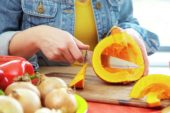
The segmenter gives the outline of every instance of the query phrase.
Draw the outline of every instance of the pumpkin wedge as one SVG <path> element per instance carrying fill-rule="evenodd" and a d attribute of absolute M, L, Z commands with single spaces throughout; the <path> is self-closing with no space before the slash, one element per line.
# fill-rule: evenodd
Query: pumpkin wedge
<path fill-rule="evenodd" d="M 160 104 L 160 100 L 163 99 L 170 99 L 170 83 L 169 85 L 170 80 L 170 76 L 161 74 L 151 74 L 153 75 L 149 75 L 142 78 L 138 81 L 135 84 L 132 89 L 130 93 L 130 97 L 133 98 L 139 99 L 140 98 L 146 97 L 146 101 L 150 107 L 152 107 L 159 106 Z"/>
<path fill-rule="evenodd" d="M 81 69 L 74 78 L 70 81 L 69 86 L 70 87 L 72 87 L 82 89 L 84 88 L 84 83 L 86 71 L 86 69 L 88 65 L 88 63 L 85 63 Z"/>
<path fill-rule="evenodd" d="M 141 50 L 140 49 L 140 48 L 133 38 L 124 31 L 119 29 L 118 27 L 114 27 L 110 35 L 106 37 L 98 43 L 94 50 L 92 58 L 92 63 L 94 70 L 99 77 L 103 80 L 107 82 L 114 83 L 125 83 L 135 81 L 139 79 L 143 76 L 144 70 L 144 62 Z M 140 68 L 129 69 L 125 69 L 113 68 L 110 66 L 109 65 L 109 56 L 117 57 L 134 63 L 138 65 L 139 67 Z"/>

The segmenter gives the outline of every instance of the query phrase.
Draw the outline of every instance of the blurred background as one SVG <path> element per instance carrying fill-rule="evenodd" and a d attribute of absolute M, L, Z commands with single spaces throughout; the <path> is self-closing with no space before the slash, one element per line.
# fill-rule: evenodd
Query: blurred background
<path fill-rule="evenodd" d="M 154 32 L 159 36 L 161 46 L 158 52 L 150 56 L 149 55 L 150 65 L 152 67 L 165 67 L 169 66 L 170 58 L 170 11 L 170 0 L 133 0 L 134 4 L 134 16 L 138 19 L 140 24 L 145 28 Z"/>

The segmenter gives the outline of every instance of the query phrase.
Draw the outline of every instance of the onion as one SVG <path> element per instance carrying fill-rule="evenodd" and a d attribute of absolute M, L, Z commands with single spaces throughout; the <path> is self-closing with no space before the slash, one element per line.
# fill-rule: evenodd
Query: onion
<path fill-rule="evenodd" d="M 36 112 L 34 113 L 62 113 L 62 111 L 61 110 L 57 110 L 53 109 L 51 110 L 48 108 L 43 108 L 36 110 Z"/>
<path fill-rule="evenodd" d="M 30 90 L 34 92 L 40 97 L 40 93 L 37 87 L 30 82 L 15 82 L 11 84 L 5 89 L 5 94 L 7 95 L 11 93 L 12 91 L 12 90 L 20 88 L 25 88 Z"/>
<path fill-rule="evenodd" d="M 62 110 L 58 109 L 59 110 L 52 109 L 52 111 L 51 109 L 52 113 L 63 113 Z"/>
<path fill-rule="evenodd" d="M 24 113 L 23 110 L 23 109 L 21 105 L 18 101 L 13 98 L 6 96 L 0 96 L 0 113 Z"/>
<path fill-rule="evenodd" d="M 51 113 L 51 110 L 47 108 L 43 108 L 36 110 L 36 112 L 34 113 Z"/>
<path fill-rule="evenodd" d="M 15 89 L 8 95 L 14 98 L 19 101 L 19 102 L 22 106 L 24 110 L 24 113 L 34 113 L 37 109 L 41 108 L 41 104 L 39 96 L 34 92 L 28 89 L 24 89 L 20 88 L 21 89 Z"/>
<path fill-rule="evenodd" d="M 67 84 L 61 79 L 57 77 L 51 77 L 41 76 L 40 82 L 38 86 L 39 91 L 40 91 L 42 98 L 43 99 L 45 99 L 45 97 L 48 93 L 54 89 L 61 88 L 67 88 Z"/>
<path fill-rule="evenodd" d="M 45 99 L 45 106 L 52 109 L 52 108 L 57 109 L 63 110 L 61 111 L 64 113 L 75 113 L 77 108 L 77 105 L 75 97 L 72 92 L 68 89 L 64 88 L 59 88 L 61 89 L 55 89 L 49 93 L 47 95 Z"/>

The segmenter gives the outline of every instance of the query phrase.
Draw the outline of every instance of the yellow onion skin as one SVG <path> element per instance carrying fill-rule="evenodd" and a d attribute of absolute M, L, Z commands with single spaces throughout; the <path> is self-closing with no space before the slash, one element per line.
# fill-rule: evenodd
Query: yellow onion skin
<path fill-rule="evenodd" d="M 0 113 L 24 113 L 23 109 L 21 105 L 18 101 L 11 97 L 7 96 L 0 96 Z"/>
<path fill-rule="evenodd" d="M 9 95 L 10 96 L 16 99 L 22 106 L 24 110 L 24 113 L 34 113 L 36 110 L 41 108 L 41 104 L 40 97 L 34 92 L 28 89 L 24 89 L 20 88 L 18 89 L 16 89 L 12 91 Z"/>
<path fill-rule="evenodd" d="M 51 91 L 54 89 L 63 88 L 67 88 L 67 84 L 61 79 L 57 77 L 50 77 L 42 76 L 42 77 L 38 86 L 38 88 L 41 94 L 42 100 L 44 100 L 46 95 Z"/>
<path fill-rule="evenodd" d="M 43 108 L 36 110 L 36 112 L 34 113 L 64 113 L 60 110 L 51 109 L 53 110 L 51 110 L 48 108 L 43 107 Z"/>
<path fill-rule="evenodd" d="M 50 109 L 46 108 L 41 108 L 37 110 L 36 109 L 35 113 L 52 113 Z"/>
<path fill-rule="evenodd" d="M 5 94 L 7 95 L 11 93 L 12 91 L 12 90 L 20 88 L 23 88 L 28 89 L 34 92 L 40 97 L 40 92 L 37 87 L 30 82 L 15 82 L 11 84 L 5 89 Z"/>
<path fill-rule="evenodd" d="M 77 105 L 75 97 L 73 93 L 68 89 L 64 88 L 59 88 L 61 89 L 55 89 L 49 93 L 47 95 L 45 99 L 45 106 L 52 109 L 52 108 L 56 109 L 60 109 L 63 113 L 75 113 L 77 108 Z"/>

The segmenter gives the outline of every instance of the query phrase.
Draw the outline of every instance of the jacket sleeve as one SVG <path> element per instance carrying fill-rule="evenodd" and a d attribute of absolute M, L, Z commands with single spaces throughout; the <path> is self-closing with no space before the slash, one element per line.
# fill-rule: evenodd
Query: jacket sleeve
<path fill-rule="evenodd" d="M 138 22 L 137 19 L 133 17 L 133 5 L 132 0 L 122 0 L 122 2 L 120 6 L 119 15 L 118 26 L 124 29 L 131 28 L 132 28 L 138 32 L 141 36 L 144 41 L 147 51 L 148 55 L 150 55 L 157 51 L 160 45 L 159 40 L 157 35 L 152 32 L 147 30 L 147 29 L 141 27 Z"/>
<path fill-rule="evenodd" d="M 0 55 L 8 55 L 8 49 L 9 43 L 14 34 L 19 30 L 20 30 L 20 21 L 22 17 L 22 12 L 21 5 L 20 1 L 22 0 L 1 0 L 0 7 Z"/>
<path fill-rule="evenodd" d="M 0 55 L 9 55 L 8 50 L 9 45 L 10 41 L 15 34 L 17 32 L 21 30 L 22 14 L 23 14 L 21 6 L 21 0 L 1 0 L 0 7 Z M 37 70 L 39 67 L 37 59 L 37 57 L 38 56 L 34 55 L 28 60 L 33 64 L 35 70 Z"/>

